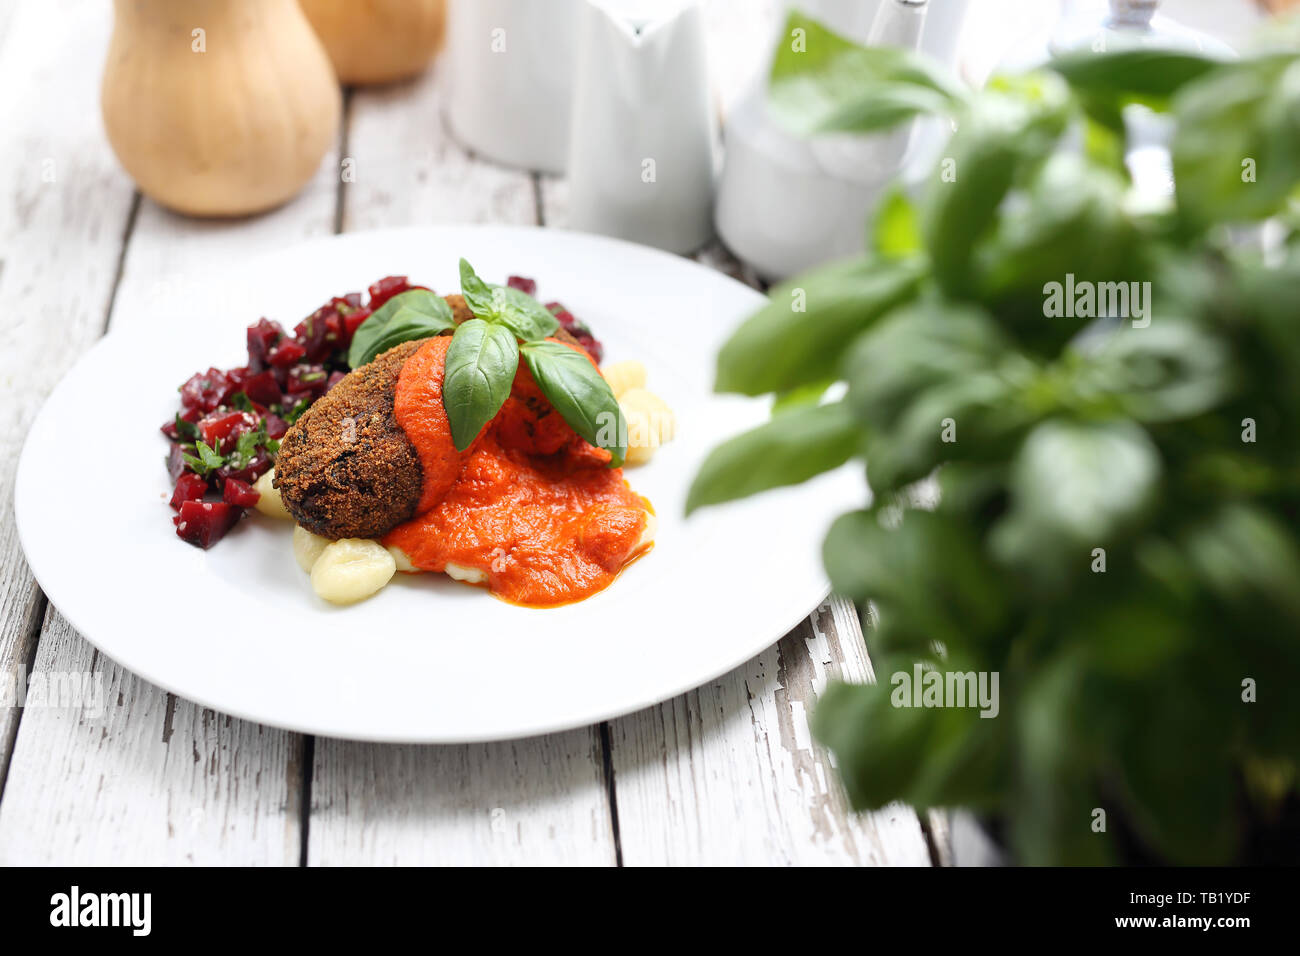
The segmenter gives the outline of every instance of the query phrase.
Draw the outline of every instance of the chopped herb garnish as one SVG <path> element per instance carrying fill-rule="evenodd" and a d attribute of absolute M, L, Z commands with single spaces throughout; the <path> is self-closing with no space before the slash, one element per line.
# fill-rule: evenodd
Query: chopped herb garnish
<path fill-rule="evenodd" d="M 194 443 L 197 455 L 182 454 L 183 460 L 198 474 L 205 477 L 212 472 L 226 465 L 226 458 L 200 439 Z"/>
<path fill-rule="evenodd" d="M 251 400 L 245 392 L 241 391 L 236 393 L 232 396 L 230 404 L 238 410 L 249 412 L 254 412 L 254 406 Z"/>
<path fill-rule="evenodd" d="M 283 416 L 288 425 L 296 422 L 307 409 L 311 403 L 309 399 L 300 399 L 287 414 Z"/>
<path fill-rule="evenodd" d="M 175 417 L 175 427 L 179 436 L 187 442 L 193 442 L 198 438 L 199 434 L 196 424 L 183 419 L 178 412 Z"/>

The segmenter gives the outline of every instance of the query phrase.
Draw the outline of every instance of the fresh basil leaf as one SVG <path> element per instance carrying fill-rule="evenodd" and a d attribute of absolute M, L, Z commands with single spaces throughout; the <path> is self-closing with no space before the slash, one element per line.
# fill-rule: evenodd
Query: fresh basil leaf
<path fill-rule="evenodd" d="M 896 524 L 887 527 L 875 511 L 854 511 L 841 516 L 832 525 L 823 544 L 824 561 L 835 592 L 857 602 L 873 601 L 878 609 L 882 629 L 909 629 L 920 640 L 948 644 L 954 651 L 997 634 L 1007 618 L 1009 594 L 1000 579 L 1002 570 L 988 559 L 974 530 L 957 515 L 908 509 Z"/>
<path fill-rule="evenodd" d="M 1098 54 L 1091 51 L 1064 54 L 1047 61 L 1046 66 L 1062 76 L 1076 93 L 1091 97 L 1099 97 L 1119 105 L 1137 101 L 1157 109 L 1181 88 L 1218 68 L 1222 61 L 1206 56 L 1176 50 L 1142 47 Z"/>
<path fill-rule="evenodd" d="M 1056 418 L 1039 425 L 1028 435 L 1012 467 L 1011 485 L 1012 509 L 993 531 L 992 547 L 1002 560 L 1049 576 L 1055 574 L 1065 560 L 1085 565 L 1092 547 L 1113 547 L 1118 534 L 1131 532 L 1155 500 L 1163 471 L 1158 450 L 1143 429 L 1127 420 L 1081 423 Z"/>
<path fill-rule="evenodd" d="M 1188 220 L 1201 228 L 1217 223 L 1255 222 L 1279 213 L 1300 184 L 1300 60 L 1290 54 L 1224 66 L 1180 91 L 1173 104 L 1177 124 L 1172 150 L 1178 207 Z"/>
<path fill-rule="evenodd" d="M 970 291 L 972 251 L 994 224 L 999 208 L 1017 180 L 1051 154 L 1069 119 L 1069 95 L 1064 83 L 1055 74 L 1045 73 L 1012 78 L 993 78 L 989 88 L 963 116 L 958 129 L 949 142 L 922 209 L 922 230 L 936 280 L 948 295 L 961 296 Z"/>
<path fill-rule="evenodd" d="M 898 707 L 893 701 L 899 690 L 889 675 L 913 673 L 913 661 L 895 656 L 876 665 L 879 683 L 863 684 L 831 683 L 817 704 L 813 717 L 813 732 L 833 753 L 849 798 L 855 807 L 880 807 L 900 800 L 919 807 L 950 805 L 993 806 L 999 798 L 1005 770 L 1004 720 L 981 719 L 974 707 Z M 925 762 L 914 759 L 917 752 L 927 754 Z"/>
<path fill-rule="evenodd" d="M 809 383 L 778 393 L 774 396 L 771 412 L 773 417 L 786 412 L 820 404 L 828 389 L 835 383 L 828 379 Z"/>
<path fill-rule="evenodd" d="M 467 304 L 476 317 L 508 328 L 524 341 L 539 341 L 553 334 L 560 326 L 554 314 L 532 296 L 511 287 L 487 284 L 480 279 L 466 260 L 460 259 L 462 292 Z"/>
<path fill-rule="evenodd" d="M 559 343 L 542 341 L 524 343 L 522 352 L 536 383 L 551 404 L 579 436 L 594 446 L 606 449 L 611 453 L 611 467 L 621 466 L 626 456 L 627 430 L 620 407 L 609 385 L 585 353 Z"/>
<path fill-rule="evenodd" d="M 454 321 L 440 316 L 432 316 L 408 307 L 402 307 L 396 311 L 377 337 L 373 338 L 360 356 L 361 364 L 365 364 L 390 349 L 406 342 L 432 337 L 455 328 Z"/>
<path fill-rule="evenodd" d="M 712 450 L 701 466 L 688 492 L 686 510 L 688 514 L 702 507 L 749 496 L 769 489 L 802 483 L 818 474 L 838 467 L 854 456 L 859 446 L 859 432 L 853 417 L 842 402 L 788 410 L 756 428 L 730 439 Z"/>
<path fill-rule="evenodd" d="M 507 328 L 477 319 L 471 319 L 458 326 L 447 351 L 443 388 L 443 399 L 456 449 L 462 451 L 468 448 L 484 427 L 499 411 L 510 393 L 519 361 L 519 348 L 514 334 Z"/>
<path fill-rule="evenodd" d="M 459 261 L 459 271 L 462 294 L 471 311 L 478 317 L 482 318 L 491 313 L 493 308 L 492 291 L 491 286 L 479 277 L 469 262 L 463 256 Z"/>
<path fill-rule="evenodd" d="M 960 83 L 924 58 L 899 47 L 864 48 L 836 34 L 817 21 L 795 12 L 787 20 L 784 38 L 779 45 L 770 75 L 769 106 L 790 129 L 802 135 L 826 132 L 865 132 L 886 129 L 917 115 L 951 113 L 959 109 L 968 97 Z"/>
<path fill-rule="evenodd" d="M 877 208 L 868 228 L 868 247 L 883 259 L 891 260 L 908 258 L 924 253 L 924 246 L 921 235 L 919 211 L 901 188 L 895 187 L 888 192 Z"/>
<path fill-rule="evenodd" d="M 363 322 L 356 331 L 349 349 L 348 361 L 351 368 L 358 368 L 371 360 L 383 350 L 377 348 L 389 325 L 399 312 L 406 312 L 408 320 L 411 315 L 420 315 L 425 318 L 428 331 L 421 335 L 414 335 L 400 341 L 435 335 L 440 331 L 456 327 L 451 310 L 444 299 L 425 289 L 412 289 L 393 296 Z M 391 342 L 388 348 L 401 342 Z"/>
<path fill-rule="evenodd" d="M 924 267 L 913 261 L 888 262 L 852 261 L 827 266 L 773 289 L 769 304 L 745 321 L 722 347 L 717 360 L 716 391 L 754 395 L 784 391 L 812 382 L 837 378 L 842 353 L 851 339 L 897 305 L 915 295 Z"/>

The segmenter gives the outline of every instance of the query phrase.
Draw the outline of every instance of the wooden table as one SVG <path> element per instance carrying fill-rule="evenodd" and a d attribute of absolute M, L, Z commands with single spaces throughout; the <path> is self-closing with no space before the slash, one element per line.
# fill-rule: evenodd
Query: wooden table
<path fill-rule="evenodd" d="M 854 608 L 831 599 L 775 646 L 734 671 L 688 694 L 623 719 L 540 738 L 473 746 L 388 746 L 315 738 L 242 721 L 191 704 L 142 681 L 99 653 L 71 628 L 35 585 L 19 548 L 12 513 L 13 471 L 28 425 L 55 382 L 100 336 L 176 306 L 177 334 L 202 335 L 184 324 L 184 295 L 225 264 L 329 233 L 412 224 L 485 222 L 564 225 L 565 183 L 480 162 L 449 138 L 439 120 L 443 87 L 437 68 L 416 83 L 348 94 L 342 137 L 312 183 L 289 205 L 265 216 L 237 222 L 201 222 L 176 217 L 138 195 L 109 150 L 99 120 L 98 85 L 112 12 L 105 0 L 18 0 L 0 5 L 0 240 L 0 365 L 6 414 L 0 420 L 0 675 L 0 770 L 0 864 L 897 864 L 926 865 L 947 860 L 943 819 L 922 819 L 901 805 L 866 815 L 850 814 L 827 754 L 810 739 L 807 716 L 829 678 L 868 679 L 871 669 Z M 709 0 L 719 88 L 727 98 L 752 71 L 767 31 L 768 0 Z M 10 705 L 16 689 L 67 675 L 102 682 L 104 710 Z M 88 474 L 87 499 L 111 501 L 113 476 Z M 88 569 L 108 555 L 90 539 L 70 546 Z M 700 259 L 747 279 L 725 252 L 713 247 Z M 115 427 L 110 401 L 89 427 Z M 123 595 L 149 614 L 147 581 L 139 594 Z M 356 181 L 341 183 L 342 160 L 351 159 Z M 75 466 L 76 436 L 69 436 L 69 465 Z"/>

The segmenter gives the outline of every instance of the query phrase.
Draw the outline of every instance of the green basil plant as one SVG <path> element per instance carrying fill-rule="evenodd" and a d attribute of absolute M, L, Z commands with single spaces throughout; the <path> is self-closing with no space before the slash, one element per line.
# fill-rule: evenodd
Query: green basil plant
<path fill-rule="evenodd" d="M 1300 58 L 1280 53 L 1227 62 L 1152 49 L 1068 56 L 1026 75 L 998 76 L 976 93 L 909 51 L 863 49 L 796 13 L 771 71 L 770 108 L 802 134 L 875 132 L 919 116 L 944 116 L 956 129 L 919 195 L 890 191 L 868 224 L 866 255 L 811 272 L 772 290 L 769 304 L 738 328 L 717 357 L 718 390 L 777 397 L 771 421 L 716 448 L 701 467 L 688 499 L 689 510 L 798 482 L 853 460 L 864 464 L 869 504 L 838 519 L 825 539 L 824 561 L 835 591 L 876 611 L 868 633 L 878 684 L 831 686 L 814 714 L 814 732 L 832 749 L 854 806 L 966 807 L 1001 822 L 1011 851 L 1024 863 L 1099 863 L 1138 859 L 1186 863 L 1238 862 L 1274 852 L 1259 837 L 1296 809 L 1300 738 L 1300 227 L 1294 203 L 1300 178 Z M 1125 112 L 1136 105 L 1163 115 L 1172 129 L 1173 195 L 1152 197 L 1135 189 L 1125 164 Z M 934 707 L 896 676 L 927 673 L 998 675 L 996 715 L 937 695 Z M 932 507 L 914 507 L 921 481 L 938 490 Z"/>

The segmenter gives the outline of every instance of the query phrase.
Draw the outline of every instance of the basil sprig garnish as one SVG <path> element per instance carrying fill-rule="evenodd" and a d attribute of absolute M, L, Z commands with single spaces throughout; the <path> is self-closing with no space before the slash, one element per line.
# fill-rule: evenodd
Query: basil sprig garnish
<path fill-rule="evenodd" d="M 460 261 L 460 275 L 463 295 L 470 310 L 478 318 L 507 327 L 520 339 L 527 341 L 537 341 L 554 334 L 559 327 L 557 318 L 536 299 L 521 290 L 485 283 L 463 257 Z"/>
<path fill-rule="evenodd" d="M 413 289 L 398 294 L 389 299 L 357 328 L 349 349 L 348 360 L 350 366 L 355 369 L 371 361 L 383 352 L 404 342 L 435 336 L 444 331 L 455 328 L 455 322 L 450 308 L 443 298 L 425 289 Z"/>
<path fill-rule="evenodd" d="M 467 321 L 457 328 L 446 355 L 443 389 L 443 401 L 449 419 L 453 441 L 458 452 L 467 449 L 485 425 L 495 416 L 509 396 L 519 360 L 519 347 L 514 333 L 506 327 L 475 318 Z"/>
<path fill-rule="evenodd" d="M 619 407 L 607 382 L 583 352 L 545 339 L 559 328 L 558 320 L 544 305 L 522 291 L 485 283 L 466 260 L 460 259 L 462 294 L 474 318 L 458 326 L 447 353 L 443 387 L 443 399 L 456 449 L 464 451 L 499 411 L 511 392 L 521 350 L 540 390 L 575 432 L 590 443 L 612 452 L 611 467 L 622 465 L 626 451 L 626 432 Z"/>
<path fill-rule="evenodd" d="M 524 357 L 535 381 L 545 396 L 575 432 L 592 445 L 606 449 L 611 453 L 611 467 L 619 467 L 625 459 L 627 440 L 620 407 L 608 383 L 585 354 L 560 343 L 539 341 L 525 343 L 522 348 Z"/>

